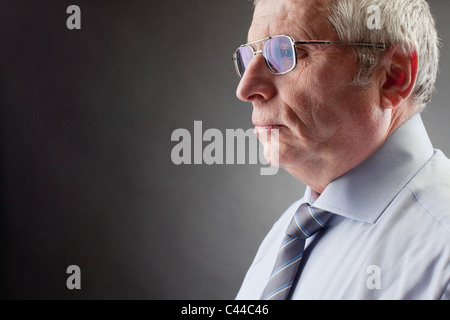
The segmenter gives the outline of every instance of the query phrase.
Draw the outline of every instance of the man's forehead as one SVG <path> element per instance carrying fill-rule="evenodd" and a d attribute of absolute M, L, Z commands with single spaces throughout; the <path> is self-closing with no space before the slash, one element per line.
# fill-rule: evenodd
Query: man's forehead
<path fill-rule="evenodd" d="M 328 14 L 328 10 L 331 0 L 259 0 L 256 5 L 252 23 L 249 31 L 248 40 L 253 41 L 279 34 L 288 34 L 295 37 L 300 37 L 306 39 L 311 39 L 323 36 L 328 36 L 329 30 L 326 18 Z"/>

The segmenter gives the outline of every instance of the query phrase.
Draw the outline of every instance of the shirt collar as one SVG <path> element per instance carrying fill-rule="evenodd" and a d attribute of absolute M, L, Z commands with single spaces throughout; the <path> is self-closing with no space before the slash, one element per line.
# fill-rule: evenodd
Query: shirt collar
<path fill-rule="evenodd" d="M 375 223 L 396 196 L 418 171 L 433 155 L 433 147 L 419 114 L 418 113 L 398 128 L 372 156 L 342 176 L 330 183 L 314 203 L 315 207 L 346 217 L 371 224 Z M 308 186 L 305 193 L 305 200 L 314 200 L 313 192 Z"/>

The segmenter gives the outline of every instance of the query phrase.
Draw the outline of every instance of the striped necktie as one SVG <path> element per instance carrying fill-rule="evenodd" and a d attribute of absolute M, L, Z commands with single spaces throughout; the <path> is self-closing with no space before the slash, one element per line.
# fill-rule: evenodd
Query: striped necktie
<path fill-rule="evenodd" d="M 310 237 L 320 229 L 324 227 L 331 217 L 331 213 L 312 207 L 308 203 L 303 203 L 296 212 L 289 225 L 286 234 L 279 251 L 276 262 L 271 275 L 262 295 L 261 299 L 266 300 L 285 300 L 289 293 L 295 278 L 304 250 L 306 239 Z"/>

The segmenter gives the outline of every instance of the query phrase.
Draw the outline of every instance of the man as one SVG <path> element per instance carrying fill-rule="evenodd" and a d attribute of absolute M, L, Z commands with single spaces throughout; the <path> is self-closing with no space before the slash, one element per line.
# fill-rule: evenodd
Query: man
<path fill-rule="evenodd" d="M 278 129 L 279 139 L 261 139 L 269 162 L 274 152 L 278 151 L 276 164 L 307 185 L 304 197 L 292 205 L 275 224 L 261 245 L 238 294 L 236 299 L 450 299 L 450 162 L 441 151 L 433 149 L 419 115 L 431 98 L 438 67 L 438 41 L 433 19 L 425 0 L 260 0 L 255 2 L 254 16 L 248 35 L 248 44 L 241 46 L 234 55 L 236 69 L 241 78 L 237 91 L 238 98 L 253 104 L 252 120 L 258 137 Z"/>

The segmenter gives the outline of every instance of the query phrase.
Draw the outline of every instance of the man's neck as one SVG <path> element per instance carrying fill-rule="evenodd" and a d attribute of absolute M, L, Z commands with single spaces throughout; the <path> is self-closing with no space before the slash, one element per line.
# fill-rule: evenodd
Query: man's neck
<path fill-rule="evenodd" d="M 341 152 L 334 157 L 328 155 L 321 158 L 313 159 L 297 167 L 285 168 L 287 172 L 307 185 L 315 192 L 320 195 L 331 182 L 348 172 L 358 165 L 363 162 L 379 149 L 386 141 L 398 128 L 416 113 L 407 111 L 414 109 L 406 104 L 399 108 L 392 111 L 390 121 L 384 134 L 378 139 L 378 143 L 373 145 L 369 148 L 357 150 L 346 150 L 342 148 Z"/>

